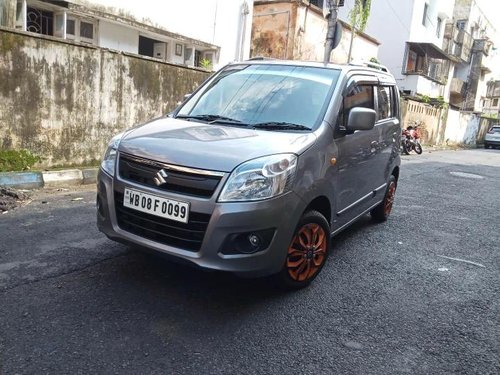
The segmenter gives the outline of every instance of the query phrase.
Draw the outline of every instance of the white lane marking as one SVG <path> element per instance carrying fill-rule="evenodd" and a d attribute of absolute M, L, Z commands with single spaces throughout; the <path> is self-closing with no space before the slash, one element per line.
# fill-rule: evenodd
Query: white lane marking
<path fill-rule="evenodd" d="M 478 263 L 471 261 L 458 258 L 455 258 L 442 255 L 436 255 L 439 257 L 443 258 L 460 262 L 471 264 L 479 267 L 486 268 L 485 266 L 479 263 Z"/>
<path fill-rule="evenodd" d="M 484 177 L 476 174 L 462 172 L 454 171 L 453 171 L 449 173 L 454 176 L 461 177 L 471 179 L 484 179 Z"/>

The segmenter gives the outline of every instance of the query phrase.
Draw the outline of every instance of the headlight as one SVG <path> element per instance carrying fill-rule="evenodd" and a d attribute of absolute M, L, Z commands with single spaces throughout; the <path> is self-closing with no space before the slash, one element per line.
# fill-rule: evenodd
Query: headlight
<path fill-rule="evenodd" d="M 261 200 L 274 197 L 289 191 L 294 178 L 297 162 L 297 156 L 293 154 L 278 154 L 270 156 L 256 159 L 244 163 L 235 169 L 230 176 L 223 189 L 219 198 L 219 202 L 244 201 L 252 201 Z"/>
<path fill-rule="evenodd" d="M 123 134 L 122 133 L 112 138 L 108 145 L 108 147 L 101 163 L 101 168 L 107 173 L 112 176 L 114 176 L 115 165 L 116 159 L 117 150 L 118 146 Z"/>

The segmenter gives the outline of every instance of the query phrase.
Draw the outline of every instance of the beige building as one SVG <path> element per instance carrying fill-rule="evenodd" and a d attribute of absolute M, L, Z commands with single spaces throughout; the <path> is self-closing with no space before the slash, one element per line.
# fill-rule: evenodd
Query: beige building
<path fill-rule="evenodd" d="M 252 32 L 251 57 L 259 56 L 286 59 L 312 61 L 323 61 L 327 28 L 327 21 L 324 17 L 320 2 L 303 0 L 270 0 L 262 1 L 254 1 Z M 375 39 L 364 33 L 356 34 L 353 45 L 351 61 L 367 61 L 377 57 L 380 43 Z M 330 62 L 339 63 L 347 63 L 351 39 L 351 27 L 341 19 L 339 21 L 342 27 L 342 37 L 339 45 L 332 53 Z"/>
<path fill-rule="evenodd" d="M 500 80 L 492 80 L 487 83 L 487 88 L 486 97 L 482 100 L 483 114 L 493 117 L 500 118 Z"/>

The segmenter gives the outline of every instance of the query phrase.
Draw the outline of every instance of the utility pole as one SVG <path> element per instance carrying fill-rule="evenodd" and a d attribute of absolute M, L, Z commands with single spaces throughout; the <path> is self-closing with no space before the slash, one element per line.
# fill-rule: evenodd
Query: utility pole
<path fill-rule="evenodd" d="M 336 48 L 340 42 L 342 30 L 342 27 L 338 24 L 337 20 L 338 12 L 338 8 L 344 5 L 344 0 L 324 0 L 323 11 L 326 18 L 328 22 L 324 58 L 324 63 L 329 63 L 332 50 Z"/>

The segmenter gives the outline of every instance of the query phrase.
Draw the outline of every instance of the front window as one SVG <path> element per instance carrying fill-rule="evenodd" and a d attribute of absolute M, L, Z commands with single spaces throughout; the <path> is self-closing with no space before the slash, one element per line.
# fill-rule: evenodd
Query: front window
<path fill-rule="evenodd" d="M 28 7 L 27 10 L 26 25 L 26 30 L 30 32 L 46 35 L 53 35 L 54 16 L 52 12 L 34 8 Z"/>
<path fill-rule="evenodd" d="M 287 123 L 299 125 L 305 128 L 312 129 L 320 120 L 325 110 L 325 106 L 338 79 L 340 71 L 323 68 L 280 65 L 233 65 L 222 71 L 209 82 L 183 106 L 177 114 L 178 117 L 199 116 L 217 116 L 231 119 L 248 126 L 266 123 Z"/>
<path fill-rule="evenodd" d="M 82 39 L 93 40 L 94 38 L 94 25 L 93 23 L 81 21 L 80 24 L 80 36 Z"/>
<path fill-rule="evenodd" d="M 96 40 L 97 21 L 90 19 L 84 19 L 76 15 L 67 13 L 65 8 L 54 6 L 40 2 L 21 0 L 17 0 L 16 5 L 16 20 L 15 25 L 16 29 L 54 37 L 93 44 Z"/>

